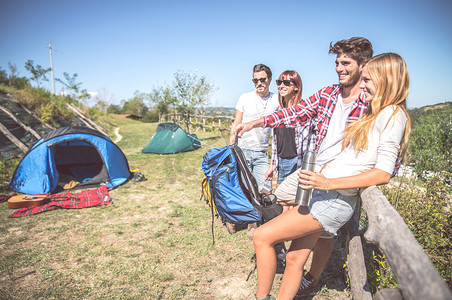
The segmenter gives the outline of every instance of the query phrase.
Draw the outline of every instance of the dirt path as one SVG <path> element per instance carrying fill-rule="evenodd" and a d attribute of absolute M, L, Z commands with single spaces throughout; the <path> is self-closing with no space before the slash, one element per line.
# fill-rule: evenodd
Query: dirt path
<path fill-rule="evenodd" d="M 122 140 L 122 136 L 119 134 L 119 130 L 120 128 L 118 127 L 116 128 L 115 128 L 114 132 L 116 137 L 114 141 L 114 143 L 117 143 Z"/>

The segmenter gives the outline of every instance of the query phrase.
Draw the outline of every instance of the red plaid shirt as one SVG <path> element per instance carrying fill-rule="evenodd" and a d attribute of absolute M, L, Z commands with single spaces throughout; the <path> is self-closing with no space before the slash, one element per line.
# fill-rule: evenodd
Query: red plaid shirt
<path fill-rule="evenodd" d="M 312 96 L 306 99 L 299 104 L 278 111 L 263 118 L 264 122 L 264 127 L 294 127 L 298 125 L 304 125 L 312 120 L 319 133 L 315 137 L 315 150 L 317 152 L 326 135 L 331 117 L 337 102 L 338 96 L 341 90 L 341 85 L 332 85 L 322 89 Z M 362 91 L 357 100 L 354 102 L 346 121 L 346 125 L 356 121 L 362 116 L 368 105 L 365 101 L 365 95 Z M 401 164 L 401 158 L 399 153 L 392 176 L 393 177 L 396 175 Z"/>
<path fill-rule="evenodd" d="M 304 125 L 312 120 L 318 131 L 318 133 L 315 137 L 315 150 L 317 152 L 326 135 L 331 117 L 337 102 L 338 96 L 341 91 L 341 85 L 333 85 L 322 89 L 309 98 L 305 99 L 301 103 L 276 112 L 263 118 L 264 122 L 264 127 L 294 127 L 298 125 Z M 362 115 L 367 107 L 364 92 L 362 92 L 358 98 L 353 104 L 346 121 L 347 125 L 359 119 Z"/>

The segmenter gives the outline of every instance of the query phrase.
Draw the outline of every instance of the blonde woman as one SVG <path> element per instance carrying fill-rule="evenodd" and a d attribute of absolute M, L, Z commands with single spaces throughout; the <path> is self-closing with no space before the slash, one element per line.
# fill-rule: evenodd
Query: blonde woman
<path fill-rule="evenodd" d="M 336 235 L 338 229 L 350 219 L 355 208 L 358 196 L 358 188 L 389 183 L 397 158 L 403 156 L 407 146 L 410 129 L 410 121 L 406 108 L 406 100 L 409 88 L 409 74 L 404 60 L 396 53 L 384 53 L 376 56 L 365 62 L 362 71 L 362 81 L 360 87 L 366 95 L 366 101 L 370 103 L 362 118 L 348 126 L 344 132 L 343 150 L 338 157 L 326 165 L 320 173 L 303 170 L 299 171 L 299 183 L 302 188 L 314 188 L 309 206 L 298 206 L 256 229 L 253 238 L 257 260 L 258 287 L 255 299 L 276 299 L 272 296 L 268 295 L 271 289 L 276 269 L 276 260 L 273 245 L 283 241 L 292 240 L 286 259 L 286 267 L 278 295 L 278 300 L 291 299 L 296 295 L 302 278 L 303 267 L 311 250 L 324 230 Z M 245 131 L 259 123 L 239 124 L 238 130 Z"/>

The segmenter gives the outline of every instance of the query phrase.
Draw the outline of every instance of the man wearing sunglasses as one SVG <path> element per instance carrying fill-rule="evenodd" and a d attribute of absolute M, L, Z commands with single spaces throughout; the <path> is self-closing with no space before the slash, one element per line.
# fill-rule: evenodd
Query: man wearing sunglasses
<path fill-rule="evenodd" d="M 242 94 L 239 99 L 236 105 L 236 114 L 234 122 L 231 128 L 231 132 L 229 142 L 231 146 L 234 142 L 236 137 L 235 132 L 235 126 L 241 123 L 253 121 L 276 111 L 279 105 L 277 95 L 269 91 L 269 87 L 272 79 L 272 73 L 269 67 L 263 64 L 254 65 L 253 72 L 253 76 L 252 81 L 255 87 L 255 91 Z M 269 167 L 269 159 L 267 155 L 271 130 L 270 128 L 256 128 L 242 135 L 238 142 L 239 147 L 242 149 L 248 165 L 250 169 L 253 173 L 258 185 L 259 190 L 271 190 L 271 181 L 265 181 L 265 173 Z"/>
<path fill-rule="evenodd" d="M 313 120 L 317 126 L 318 133 L 315 138 L 315 149 L 317 157 L 315 172 L 320 172 L 322 167 L 337 156 L 341 151 L 343 137 L 342 133 L 346 125 L 359 119 L 366 109 L 365 95 L 359 87 L 361 80 L 361 71 L 363 62 L 373 56 L 372 44 L 366 39 L 361 37 L 356 37 L 340 41 L 330 46 L 329 53 L 337 55 L 335 62 L 339 83 L 322 89 L 317 93 L 298 104 L 279 111 L 263 118 L 246 124 L 239 124 L 236 128 L 239 136 L 250 129 L 260 127 L 292 127 L 306 124 Z M 314 254 L 310 270 L 302 279 L 298 295 L 307 295 L 315 293 L 320 290 L 319 278 L 333 250 L 333 236 L 324 231 L 314 247 Z M 295 172 L 284 180 L 275 192 L 278 199 L 287 202 L 294 202 L 298 183 L 298 172 Z M 310 249 L 295 250 L 292 255 L 309 255 Z M 285 264 L 291 263 L 288 256 Z"/>
<path fill-rule="evenodd" d="M 252 81 L 255 87 L 254 91 L 242 94 L 239 99 L 236 105 L 236 114 L 235 119 L 231 127 L 229 145 L 234 144 L 236 137 L 236 132 L 235 127 L 242 122 L 249 122 L 263 117 L 276 111 L 279 106 L 277 95 L 269 91 L 269 87 L 272 79 L 272 73 L 269 67 L 263 64 L 258 64 L 253 67 L 253 76 Z M 238 141 L 238 145 L 242 150 L 246 159 L 247 163 L 257 182 L 259 191 L 267 192 L 272 190 L 271 181 L 265 181 L 265 174 L 269 167 L 269 159 L 267 153 L 271 130 L 270 128 L 256 128 L 244 134 Z M 248 236 L 251 238 L 253 230 L 258 226 L 255 224 L 248 225 Z M 229 233 L 235 233 L 235 226 L 227 222 L 226 226 Z"/>

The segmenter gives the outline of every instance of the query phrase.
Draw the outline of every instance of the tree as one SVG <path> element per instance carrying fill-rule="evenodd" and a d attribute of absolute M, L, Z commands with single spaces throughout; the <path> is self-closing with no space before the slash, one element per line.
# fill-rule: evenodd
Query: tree
<path fill-rule="evenodd" d="M 25 67 L 32 75 L 31 80 L 32 80 L 36 81 L 38 88 L 40 85 L 40 80 L 48 81 L 48 80 L 45 74 L 51 71 L 51 68 L 45 69 L 41 68 L 43 67 L 39 65 L 34 66 L 34 64 L 33 60 L 29 60 L 25 63 Z"/>
<path fill-rule="evenodd" d="M 8 85 L 17 89 L 23 89 L 30 85 L 29 80 L 25 77 L 18 77 L 19 71 L 18 73 L 16 63 L 12 64 L 11 62 L 8 62 L 8 66 L 10 70 L 10 75 L 8 78 Z"/>
<path fill-rule="evenodd" d="M 64 80 L 58 78 L 54 79 L 64 85 L 64 87 L 68 89 L 72 97 L 76 99 L 82 100 L 82 101 L 90 97 L 86 89 L 81 90 L 81 87 L 82 83 L 77 81 L 78 73 L 74 73 L 71 77 L 67 72 L 63 72 Z"/>
<path fill-rule="evenodd" d="M 106 88 L 102 88 L 101 90 L 96 93 L 95 98 L 97 100 L 97 104 L 96 102 L 95 106 L 99 111 L 105 112 L 104 113 L 108 112 L 108 108 L 109 108 L 111 101 L 112 103 L 112 98 Z"/>
<path fill-rule="evenodd" d="M 8 78 L 6 71 L 1 69 L 0 67 L 0 84 L 5 85 L 7 85 L 9 81 Z"/>
<path fill-rule="evenodd" d="M 16 63 L 12 64 L 11 62 L 8 62 L 8 66 L 10 70 L 10 74 L 11 72 L 9 79 L 9 86 L 13 86 L 14 81 L 17 75 L 18 75 Z"/>
<path fill-rule="evenodd" d="M 127 113 L 136 115 L 142 117 L 147 112 L 148 108 L 145 104 L 143 100 L 147 99 L 147 95 L 138 91 L 135 91 L 134 96 L 133 98 L 128 101 L 124 101 L 122 107 L 123 105 L 123 110 L 122 108 L 123 113 Z"/>
<path fill-rule="evenodd" d="M 189 122 L 190 114 L 192 114 L 195 107 L 200 107 L 202 111 L 203 111 L 208 102 L 210 94 L 213 92 L 214 88 L 213 84 L 209 83 L 204 75 L 200 77 L 194 73 L 186 73 L 182 71 L 175 72 L 175 79 L 173 84 L 174 92 L 177 98 L 178 110 L 186 115 L 186 126 L 188 131 L 190 132 L 190 126 Z"/>
<path fill-rule="evenodd" d="M 154 88 L 152 92 L 149 95 L 150 102 L 155 104 L 155 108 L 157 109 L 158 113 L 158 118 L 159 122 L 162 122 L 163 116 L 169 112 L 169 107 L 177 102 L 177 98 L 174 96 L 173 92 L 169 86 L 165 86 L 167 87 Z"/>
<path fill-rule="evenodd" d="M 122 109 L 120 105 L 112 104 L 108 106 L 107 113 L 116 114 L 120 114 L 122 111 Z"/>
<path fill-rule="evenodd" d="M 109 106 L 107 102 L 103 100 L 98 100 L 95 105 L 95 108 L 101 112 L 106 113 L 107 113 Z"/>
<path fill-rule="evenodd" d="M 202 76 L 198 81 L 195 86 L 195 93 L 197 100 L 201 116 L 204 116 L 205 110 L 209 103 L 209 98 L 210 94 L 214 91 L 214 85 L 209 83 L 205 77 L 206 76 Z"/>

